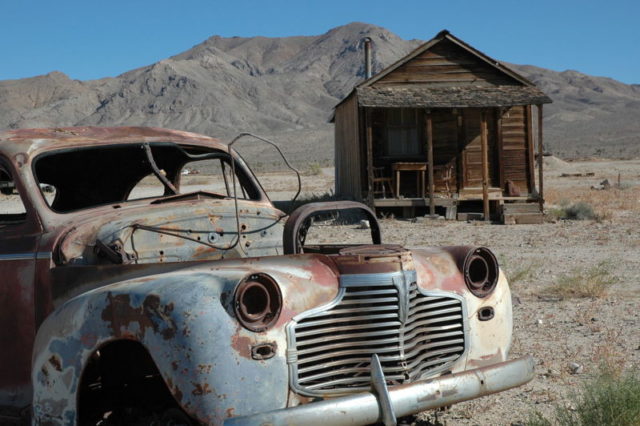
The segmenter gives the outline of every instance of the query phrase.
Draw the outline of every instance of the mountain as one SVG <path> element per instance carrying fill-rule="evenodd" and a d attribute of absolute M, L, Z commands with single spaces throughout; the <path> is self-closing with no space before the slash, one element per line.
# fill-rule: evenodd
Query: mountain
<path fill-rule="evenodd" d="M 0 128 L 82 125 L 149 125 L 194 131 L 228 139 L 241 131 L 255 132 L 280 141 L 288 155 L 299 163 L 310 162 L 327 163 L 332 161 L 333 141 L 332 126 L 327 121 L 334 105 L 365 77 L 360 41 L 365 37 L 372 37 L 374 47 L 373 70 L 377 72 L 418 46 L 420 40 L 404 40 L 383 28 L 363 23 L 350 23 L 318 36 L 275 38 L 256 37 L 248 38 L 215 36 L 184 52 L 151 65 L 129 71 L 117 77 L 88 81 L 71 80 L 59 71 L 28 79 L 0 81 Z M 563 157 L 607 156 L 626 157 L 640 155 L 640 85 L 627 85 L 608 78 L 594 77 L 573 71 L 557 72 L 528 65 L 510 65 L 534 82 L 555 101 L 545 108 L 545 137 L 547 149 Z M 273 157 L 250 147 L 249 152 L 257 152 L 262 162 L 274 161 Z"/>
<path fill-rule="evenodd" d="M 628 85 L 610 78 L 590 76 L 573 70 L 558 72 L 528 65 L 510 65 L 515 70 L 531 80 L 553 100 L 552 104 L 544 106 L 544 136 L 548 150 L 559 156 L 566 158 L 577 158 L 591 156 L 617 158 L 626 158 L 640 156 L 640 85 Z"/>

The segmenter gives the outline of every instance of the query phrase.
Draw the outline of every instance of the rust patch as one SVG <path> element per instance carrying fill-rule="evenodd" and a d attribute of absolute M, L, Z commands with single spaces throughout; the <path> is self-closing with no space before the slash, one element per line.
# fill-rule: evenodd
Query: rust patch
<path fill-rule="evenodd" d="M 210 364 L 200 364 L 198 365 L 199 373 L 202 374 L 210 374 L 212 367 L 212 365 Z"/>
<path fill-rule="evenodd" d="M 169 388 L 176 399 L 177 401 L 181 402 L 183 398 L 183 395 L 179 388 L 176 386 L 170 378 L 168 378 L 166 383 L 167 383 L 168 388 Z"/>
<path fill-rule="evenodd" d="M 234 411 L 236 410 L 232 407 L 228 408 L 227 408 L 225 413 L 227 418 L 230 418 L 234 416 Z"/>
<path fill-rule="evenodd" d="M 55 370 L 59 372 L 62 371 L 62 366 L 61 362 L 56 355 L 52 355 L 49 359 L 49 363 L 53 366 Z"/>
<path fill-rule="evenodd" d="M 208 383 L 203 383 L 203 384 L 192 382 L 194 388 L 192 391 L 192 395 L 196 396 L 200 396 L 212 393 L 213 392 Z"/>
<path fill-rule="evenodd" d="M 251 359 L 251 347 L 254 342 L 251 338 L 245 336 L 241 336 L 237 335 L 232 336 L 232 340 L 231 345 L 234 350 L 242 357 L 247 359 Z"/>
<path fill-rule="evenodd" d="M 93 333 L 86 333 L 88 334 L 83 334 L 80 339 L 82 344 L 86 347 L 90 348 L 94 347 L 97 341 L 97 336 Z"/>
<path fill-rule="evenodd" d="M 500 349 L 498 349 L 495 353 L 481 356 L 480 359 L 472 359 L 467 361 L 467 368 L 471 367 L 476 368 L 488 366 L 496 364 L 504 361 Z"/>
<path fill-rule="evenodd" d="M 173 388 L 173 393 L 177 401 L 181 402 L 183 399 L 183 395 L 180 389 L 177 386 Z"/>
<path fill-rule="evenodd" d="M 171 364 L 173 370 L 176 371 L 178 370 L 178 363 L 177 361 L 173 361 Z"/>
<path fill-rule="evenodd" d="M 447 276 L 451 274 L 455 271 L 455 266 L 451 260 L 443 256 L 439 255 L 433 255 L 428 258 L 428 260 L 434 267 L 438 271 L 443 275 Z"/>
<path fill-rule="evenodd" d="M 175 336 L 177 327 L 171 316 L 174 309 L 173 303 L 162 305 L 158 296 L 153 294 L 146 297 L 140 307 L 131 307 L 130 296 L 126 294 L 113 296 L 111 292 L 107 296 L 108 300 L 107 304 L 101 315 L 102 320 L 109 323 L 112 330 L 116 336 L 121 337 L 131 335 L 127 330 L 132 323 L 138 323 L 141 336 L 144 336 L 147 328 L 151 328 L 157 333 L 161 334 L 165 340 L 169 340 Z"/>

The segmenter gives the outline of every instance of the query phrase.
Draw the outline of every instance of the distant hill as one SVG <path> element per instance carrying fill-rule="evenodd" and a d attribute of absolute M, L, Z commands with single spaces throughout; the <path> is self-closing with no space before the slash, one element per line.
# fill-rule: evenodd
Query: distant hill
<path fill-rule="evenodd" d="M 350 23 L 318 36 L 275 38 L 225 38 L 214 36 L 189 50 L 151 65 L 132 70 L 114 78 L 86 81 L 71 80 L 59 71 L 27 79 L 0 81 L 0 128 L 82 125 L 146 125 L 188 130 L 228 139 L 240 131 L 256 132 L 280 140 L 295 162 L 332 162 L 333 142 L 332 125 L 326 123 L 333 108 L 364 76 L 361 40 L 367 36 L 374 40 L 374 71 L 379 71 L 419 45 L 420 40 L 404 40 L 383 28 L 363 23 Z M 594 77 L 572 71 L 558 72 L 527 65 L 510 65 L 534 82 L 555 101 L 545 108 L 545 137 L 547 149 L 564 158 L 594 156 L 623 157 L 640 156 L 640 85 L 627 85 L 608 78 Z M 260 157 L 264 161 L 272 161 L 272 157 Z"/>

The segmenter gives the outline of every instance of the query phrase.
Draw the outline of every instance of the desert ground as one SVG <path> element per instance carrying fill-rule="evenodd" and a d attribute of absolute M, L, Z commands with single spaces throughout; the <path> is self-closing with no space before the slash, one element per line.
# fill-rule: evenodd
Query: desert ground
<path fill-rule="evenodd" d="M 389 218 L 382 219 L 383 242 L 415 247 L 461 244 L 488 246 L 495 252 L 511 283 L 514 308 L 514 330 L 511 358 L 532 354 L 536 360 L 536 374 L 533 381 L 519 388 L 454 406 L 449 410 L 438 414 L 437 421 L 447 425 L 518 425 L 526 422 L 533 411 L 548 415 L 559 405 L 569 404 L 566 397 L 605 364 L 619 371 L 640 366 L 640 161 L 588 161 L 567 163 L 552 157 L 545 161 L 545 190 L 547 222 L 541 225 L 505 225 L 437 220 L 413 221 Z M 316 168 L 303 177 L 303 198 L 320 197 L 333 188 L 333 170 Z M 273 199 L 285 198 L 294 192 L 295 179 L 278 173 L 259 176 Z M 558 211 L 581 200 L 591 206 L 597 218 L 586 220 L 557 220 Z M 369 232 L 353 226 L 346 233 L 328 228 L 315 238 L 328 242 L 336 238 L 346 238 L 346 242 L 368 242 Z M 423 424 L 436 423 L 433 413 L 422 415 Z M 593 189 L 606 179 L 613 185 L 608 189 Z M 588 174 L 593 176 L 562 177 L 562 174 Z"/>

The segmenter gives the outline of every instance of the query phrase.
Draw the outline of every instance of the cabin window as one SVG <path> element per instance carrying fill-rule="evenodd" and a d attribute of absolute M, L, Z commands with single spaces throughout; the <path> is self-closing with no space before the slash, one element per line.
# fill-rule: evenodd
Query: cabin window
<path fill-rule="evenodd" d="M 9 171 L 1 166 L 0 167 L 0 226 L 9 225 L 23 222 L 26 218 L 26 209 L 18 192 L 18 189 Z"/>
<path fill-rule="evenodd" d="M 421 131 L 422 115 L 418 109 L 402 108 L 387 109 L 386 138 L 386 155 L 392 157 L 405 157 L 418 156 L 424 153 L 424 145 L 421 141 Z"/>

